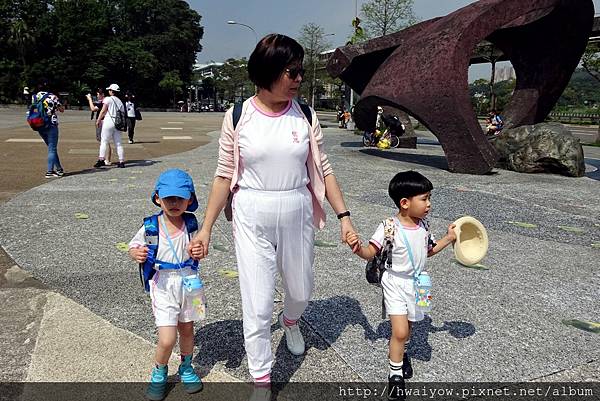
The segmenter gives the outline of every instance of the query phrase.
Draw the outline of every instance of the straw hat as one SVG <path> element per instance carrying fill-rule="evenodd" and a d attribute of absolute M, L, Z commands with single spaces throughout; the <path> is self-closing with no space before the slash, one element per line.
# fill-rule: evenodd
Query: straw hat
<path fill-rule="evenodd" d="M 489 245 L 487 232 L 484 226 L 476 219 L 470 216 L 465 216 L 458 219 L 454 222 L 457 239 L 454 244 L 454 251 L 456 260 L 464 265 L 469 266 L 477 264 L 485 257 Z"/>

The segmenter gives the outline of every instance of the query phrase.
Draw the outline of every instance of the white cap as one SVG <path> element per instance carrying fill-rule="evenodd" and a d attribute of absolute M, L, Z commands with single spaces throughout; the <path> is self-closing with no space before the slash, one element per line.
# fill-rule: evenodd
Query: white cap
<path fill-rule="evenodd" d="M 116 84 L 112 83 L 114 84 L 112 84 L 108 87 L 105 89 L 115 91 L 117 92 L 120 91 L 120 87 Z"/>
<path fill-rule="evenodd" d="M 457 237 L 454 247 L 455 256 L 458 262 L 467 266 L 472 266 L 477 264 L 485 257 L 489 245 L 487 232 L 484 226 L 476 219 L 470 216 L 464 216 L 453 222 L 456 226 L 454 230 Z"/>

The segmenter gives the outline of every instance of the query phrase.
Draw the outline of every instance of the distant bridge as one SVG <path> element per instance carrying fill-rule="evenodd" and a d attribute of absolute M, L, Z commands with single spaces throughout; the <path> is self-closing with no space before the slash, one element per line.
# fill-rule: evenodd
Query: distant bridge
<path fill-rule="evenodd" d="M 503 54 L 501 50 L 495 47 L 490 42 L 484 41 L 479 43 L 475 50 L 474 54 L 470 61 L 470 65 L 503 61 L 508 61 L 508 58 Z M 589 42 L 600 42 L 600 16 L 596 16 L 594 19 L 593 26 L 589 38 Z"/>

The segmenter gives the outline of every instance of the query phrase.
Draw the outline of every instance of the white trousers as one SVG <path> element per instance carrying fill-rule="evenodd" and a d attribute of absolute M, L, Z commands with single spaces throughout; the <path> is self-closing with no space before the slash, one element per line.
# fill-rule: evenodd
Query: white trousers
<path fill-rule="evenodd" d="M 101 135 L 101 140 L 99 152 L 99 159 L 104 160 L 106 156 L 108 145 L 111 139 L 112 139 L 117 149 L 117 154 L 120 162 L 124 162 L 124 149 L 121 142 L 121 132 L 115 128 L 114 123 L 109 115 L 107 114 L 104 119 L 101 128 L 102 128 Z"/>
<path fill-rule="evenodd" d="M 277 271 L 281 274 L 285 295 L 283 316 L 292 320 L 299 319 L 307 306 L 314 286 L 313 262 L 314 258 L 314 233 L 312 199 L 309 190 L 304 188 L 287 191 L 259 191 L 248 189 L 240 189 L 235 195 L 233 201 L 233 226 L 242 302 L 245 347 L 248 358 L 249 372 L 255 379 L 270 373 L 273 360 L 271 345 L 271 324 Z"/>

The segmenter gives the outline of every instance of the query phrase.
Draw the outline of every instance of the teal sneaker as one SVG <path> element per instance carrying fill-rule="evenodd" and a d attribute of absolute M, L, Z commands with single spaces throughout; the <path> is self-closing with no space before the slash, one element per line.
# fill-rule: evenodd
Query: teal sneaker
<path fill-rule="evenodd" d="M 146 391 L 146 396 L 149 400 L 154 401 L 160 401 L 164 399 L 166 395 L 167 391 L 168 367 L 167 365 L 159 367 L 154 367 L 152 371 L 150 383 Z"/>
<path fill-rule="evenodd" d="M 203 384 L 198 376 L 195 371 L 192 365 L 192 354 L 184 356 L 178 369 L 178 373 L 180 377 L 184 387 L 184 389 L 188 394 L 192 394 L 201 391 L 203 388 Z"/>

